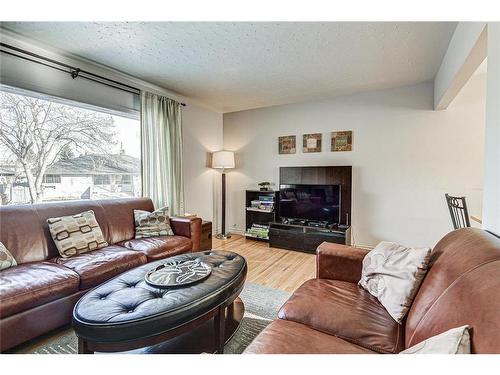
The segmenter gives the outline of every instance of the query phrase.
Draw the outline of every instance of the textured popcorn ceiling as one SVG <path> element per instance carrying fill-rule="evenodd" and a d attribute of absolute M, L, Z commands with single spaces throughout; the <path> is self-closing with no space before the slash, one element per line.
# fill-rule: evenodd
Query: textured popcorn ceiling
<path fill-rule="evenodd" d="M 456 24 L 452 23 L 372 23 L 368 22 L 350 23 L 327 22 L 293 23 L 234 23 L 190 22 L 186 23 L 104 22 L 89 23 L 61 22 L 18 22 L 2 23 L 3 27 L 70 53 L 107 65 L 200 101 L 222 112 L 228 112 L 260 107 L 313 100 L 363 91 L 401 86 L 434 79 Z"/>

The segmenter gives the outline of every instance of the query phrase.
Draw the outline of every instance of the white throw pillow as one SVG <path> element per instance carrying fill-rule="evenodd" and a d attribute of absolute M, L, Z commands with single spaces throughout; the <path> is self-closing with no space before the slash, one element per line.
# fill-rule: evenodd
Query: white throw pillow
<path fill-rule="evenodd" d="M 152 212 L 141 210 L 134 210 L 135 230 L 135 239 L 163 236 L 173 236 L 174 233 L 170 226 L 169 209 L 168 207 L 163 207 Z"/>
<path fill-rule="evenodd" d="M 81 213 L 70 216 L 66 216 L 51 218 L 47 219 L 49 229 L 55 244 L 61 256 L 65 258 L 91 251 L 100 249 L 108 245 L 99 226 L 93 211 L 89 210 Z"/>
<path fill-rule="evenodd" d="M 9 268 L 17 266 L 17 262 L 16 261 L 8 249 L 4 246 L 2 242 L 0 242 L 0 271 Z"/>
<path fill-rule="evenodd" d="M 409 248 L 396 243 L 383 241 L 366 255 L 363 261 L 362 274 L 359 284 L 361 286 L 378 299 L 397 323 L 401 323 L 409 309 L 424 277 L 430 260 L 431 248 Z"/>
<path fill-rule="evenodd" d="M 467 325 L 451 329 L 445 332 L 429 338 L 399 353 L 401 354 L 471 354 L 470 334 Z"/>

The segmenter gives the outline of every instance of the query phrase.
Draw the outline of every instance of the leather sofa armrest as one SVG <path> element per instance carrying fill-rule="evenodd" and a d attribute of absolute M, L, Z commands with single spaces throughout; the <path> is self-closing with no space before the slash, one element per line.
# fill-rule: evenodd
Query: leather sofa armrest
<path fill-rule="evenodd" d="M 192 251 L 199 251 L 201 241 L 201 237 L 202 219 L 197 217 L 195 218 L 191 218 L 171 217 L 170 222 L 172 229 L 175 235 L 183 236 L 190 238 L 193 244 Z"/>
<path fill-rule="evenodd" d="M 318 246 L 316 254 L 316 278 L 321 279 L 331 279 L 345 281 L 354 283 L 358 283 L 361 277 L 363 259 L 368 252 L 367 250 L 344 245 L 324 242 Z"/>

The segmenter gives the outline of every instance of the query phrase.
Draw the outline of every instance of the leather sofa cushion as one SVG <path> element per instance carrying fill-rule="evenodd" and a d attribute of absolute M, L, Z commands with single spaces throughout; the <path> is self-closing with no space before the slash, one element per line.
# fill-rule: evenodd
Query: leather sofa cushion
<path fill-rule="evenodd" d="M 136 209 L 140 210 L 153 211 L 154 207 L 150 198 L 124 198 L 122 199 L 88 200 L 80 200 L 60 202 L 47 202 L 30 205 L 0 205 L 0 219 L 1 225 L 0 240 L 11 252 L 18 264 L 49 260 L 55 257 L 59 257 L 59 253 L 53 240 L 47 222 L 47 218 L 72 215 L 85 211 L 92 210 L 95 215 L 105 239 L 110 245 L 133 238 L 135 233 L 133 210 Z M 178 230 L 190 236 L 190 221 L 184 225 L 174 228 L 174 233 Z M 200 231 L 201 231 L 201 219 L 198 219 Z"/>
<path fill-rule="evenodd" d="M 172 256 L 189 252 L 192 248 L 192 241 L 186 237 L 174 235 L 175 236 L 166 236 L 135 239 L 122 242 L 119 245 L 129 249 L 138 251 L 146 255 L 149 261 L 153 261 L 163 259 Z"/>
<path fill-rule="evenodd" d="M 466 325 L 471 327 L 472 353 L 500 353 L 500 295 L 498 291 L 500 286 L 500 239 L 489 232 L 475 228 L 463 228 L 449 233 L 438 242 L 432 252 L 431 266 L 419 290 L 406 319 L 406 347 L 410 347 L 428 338 L 455 327 Z"/>
<path fill-rule="evenodd" d="M 40 262 L 25 263 L 12 268 L 0 271 L 0 316 L 2 319 L 12 315 L 44 304 L 64 297 L 79 291 L 79 277 L 77 273 L 63 266 L 45 261 Z"/>
<path fill-rule="evenodd" d="M 123 199 L 110 199 L 97 201 L 104 210 L 107 220 L 109 234 L 107 240 L 109 244 L 115 244 L 135 237 L 135 227 L 133 210 L 137 210 L 154 211 L 154 207 L 150 198 L 125 198 Z"/>
<path fill-rule="evenodd" d="M 48 241 L 53 241 L 49 234 L 46 236 L 36 211 L 33 205 L 0 205 L 0 240 L 13 256 L 18 264 L 47 260 L 49 258 Z"/>
<path fill-rule="evenodd" d="M 306 282 L 300 287 L 296 291 L 280 310 L 279 318 L 302 323 L 315 329 L 338 337 L 369 349 L 383 353 L 396 353 L 402 350 L 404 345 L 403 329 L 401 325 L 395 322 L 378 300 L 365 290 L 355 284 L 336 280 L 314 279 Z"/>
<path fill-rule="evenodd" d="M 278 319 L 269 324 L 253 341 L 245 350 L 243 354 L 369 354 L 375 352 L 339 338 L 313 329 L 302 324 L 290 321 Z"/>
<path fill-rule="evenodd" d="M 120 246 L 110 246 L 97 250 L 77 255 L 70 258 L 55 258 L 53 261 L 75 271 L 80 277 L 80 289 L 83 290 L 93 287 L 125 271 L 147 263 L 146 256 L 140 252 L 128 250 Z"/>

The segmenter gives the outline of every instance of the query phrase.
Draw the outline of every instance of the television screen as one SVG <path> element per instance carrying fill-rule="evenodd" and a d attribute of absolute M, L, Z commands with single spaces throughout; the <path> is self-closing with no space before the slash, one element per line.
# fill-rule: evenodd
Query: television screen
<path fill-rule="evenodd" d="M 315 221 L 326 221 L 331 224 L 340 222 L 340 203 L 341 185 L 280 185 L 279 214 L 281 218 L 299 219 L 303 219 Z"/>

